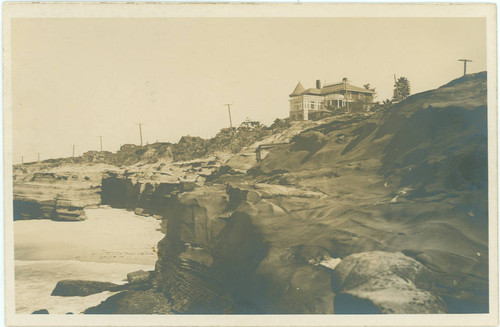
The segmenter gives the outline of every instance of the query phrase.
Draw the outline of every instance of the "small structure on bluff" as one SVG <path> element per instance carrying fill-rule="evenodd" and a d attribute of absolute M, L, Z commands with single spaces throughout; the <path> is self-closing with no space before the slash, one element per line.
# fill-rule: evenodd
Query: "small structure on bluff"
<path fill-rule="evenodd" d="M 356 112 L 369 110 L 373 105 L 374 92 L 373 90 L 352 85 L 348 83 L 347 78 L 344 78 L 342 82 L 326 85 L 322 87 L 320 80 L 316 81 L 316 88 L 305 89 L 299 81 L 294 91 L 290 94 L 290 119 L 295 121 L 306 120 L 317 120 L 331 115 L 337 112 Z"/>

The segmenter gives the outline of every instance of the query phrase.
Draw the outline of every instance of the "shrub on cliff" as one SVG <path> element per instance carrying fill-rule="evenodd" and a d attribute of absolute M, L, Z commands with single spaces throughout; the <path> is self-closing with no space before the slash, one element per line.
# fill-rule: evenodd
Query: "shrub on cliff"
<path fill-rule="evenodd" d="M 291 126 L 290 119 L 288 118 L 282 119 L 276 118 L 269 128 L 273 133 L 277 133 L 282 131 L 290 127 Z"/>
<path fill-rule="evenodd" d="M 178 143 L 173 145 L 172 153 L 175 161 L 179 161 L 190 160 L 203 157 L 207 155 L 208 151 L 207 150 L 208 141 L 200 137 L 186 136 L 182 136 Z"/>
<path fill-rule="evenodd" d="M 258 141 L 271 134 L 272 130 L 261 123 L 257 121 L 252 121 L 247 119 L 236 128 L 225 128 L 220 130 L 215 137 L 209 140 L 208 153 L 211 153 L 219 151 L 228 151 L 234 153 L 238 152 L 245 147 L 249 146 Z"/>
<path fill-rule="evenodd" d="M 234 153 L 239 151 L 243 148 L 252 144 L 270 134 L 270 132 L 266 126 L 259 122 L 255 121 L 245 120 L 236 130 L 236 134 L 234 138 L 235 142 L 234 147 L 230 150 Z"/>

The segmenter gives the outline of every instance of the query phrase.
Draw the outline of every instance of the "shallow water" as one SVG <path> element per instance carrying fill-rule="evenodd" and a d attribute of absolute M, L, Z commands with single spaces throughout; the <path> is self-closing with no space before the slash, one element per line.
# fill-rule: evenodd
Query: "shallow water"
<path fill-rule="evenodd" d="M 58 281 L 62 279 L 78 279 L 124 283 L 127 273 L 139 270 L 152 270 L 155 266 L 131 264 L 83 262 L 67 260 L 35 261 L 22 261 L 16 260 L 15 265 L 15 279 L 16 313 L 23 314 L 29 314 L 36 310 L 42 309 L 46 309 L 52 314 L 64 314 L 70 312 L 77 314 L 82 312 L 87 308 L 98 304 L 114 293 L 109 292 L 105 292 L 84 297 L 70 297 L 50 296 Z"/>
<path fill-rule="evenodd" d="M 124 210 L 108 208 L 86 209 L 88 220 L 80 222 L 57 222 L 45 220 L 14 221 L 15 265 L 15 292 L 16 312 L 22 314 L 45 308 L 52 314 L 63 314 L 70 312 L 77 314 L 89 307 L 96 305 L 114 293 L 107 292 L 83 297 L 59 297 L 50 295 L 59 280 L 66 279 L 78 279 L 124 283 L 127 273 L 139 270 L 153 270 L 156 259 L 156 254 L 153 249 L 164 236 L 159 230 L 159 221 L 151 217 L 143 217 Z"/>

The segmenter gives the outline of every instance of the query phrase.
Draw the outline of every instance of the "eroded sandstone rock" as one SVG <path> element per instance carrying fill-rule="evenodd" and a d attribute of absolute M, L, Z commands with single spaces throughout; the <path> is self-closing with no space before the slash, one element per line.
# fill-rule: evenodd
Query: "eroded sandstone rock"
<path fill-rule="evenodd" d="M 93 281 L 79 280 L 62 280 L 59 281 L 51 294 L 53 296 L 87 296 L 93 294 L 100 293 L 106 291 L 111 291 L 116 290 L 120 286 L 114 283 Z"/>
<path fill-rule="evenodd" d="M 143 270 L 139 270 L 139 271 L 132 272 L 127 274 L 127 279 L 130 284 L 146 282 L 150 280 L 152 276 L 152 272 L 147 272 Z"/>
<path fill-rule="evenodd" d="M 430 270 L 415 260 L 400 253 L 374 251 L 354 254 L 346 257 L 337 265 L 333 272 L 333 288 L 337 295 L 335 301 L 335 312 L 340 313 L 356 313 L 356 305 L 359 313 L 374 313 L 375 309 L 382 313 L 404 313 L 408 314 L 425 313 L 446 313 L 446 307 L 442 299 L 430 292 L 433 284 L 433 276 Z"/>
<path fill-rule="evenodd" d="M 134 291 L 130 290 L 121 292 L 110 297 L 96 306 L 87 309 L 82 313 L 87 314 L 168 314 L 172 313 L 169 302 L 163 294 L 151 290 L 143 291 Z"/>

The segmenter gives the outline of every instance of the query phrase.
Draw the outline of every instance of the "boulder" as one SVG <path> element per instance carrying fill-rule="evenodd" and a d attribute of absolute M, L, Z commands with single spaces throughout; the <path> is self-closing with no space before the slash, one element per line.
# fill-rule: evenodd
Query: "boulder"
<path fill-rule="evenodd" d="M 136 215 L 145 216 L 145 217 L 150 216 L 149 212 L 148 212 L 143 208 L 135 208 L 134 210 L 134 214 Z"/>
<path fill-rule="evenodd" d="M 48 310 L 44 309 L 39 309 L 41 310 L 37 310 L 33 312 L 31 313 L 33 314 L 49 314 Z"/>
<path fill-rule="evenodd" d="M 142 283 L 150 281 L 153 272 L 147 272 L 143 270 L 139 270 L 139 271 L 132 272 L 127 274 L 127 279 L 130 284 L 138 283 Z"/>
<path fill-rule="evenodd" d="M 118 290 L 120 286 L 116 284 L 107 282 L 90 281 L 80 280 L 63 280 L 59 281 L 51 294 L 53 296 L 87 296 L 93 294 L 100 293 L 106 291 L 114 291 Z"/>
<path fill-rule="evenodd" d="M 447 311 L 443 300 L 432 293 L 433 275 L 431 271 L 415 260 L 400 253 L 376 251 L 352 254 L 346 257 L 337 265 L 333 272 L 332 285 L 333 291 L 337 294 L 334 305 L 336 313 L 395 313 L 415 314 L 420 313 L 443 313 Z"/>

